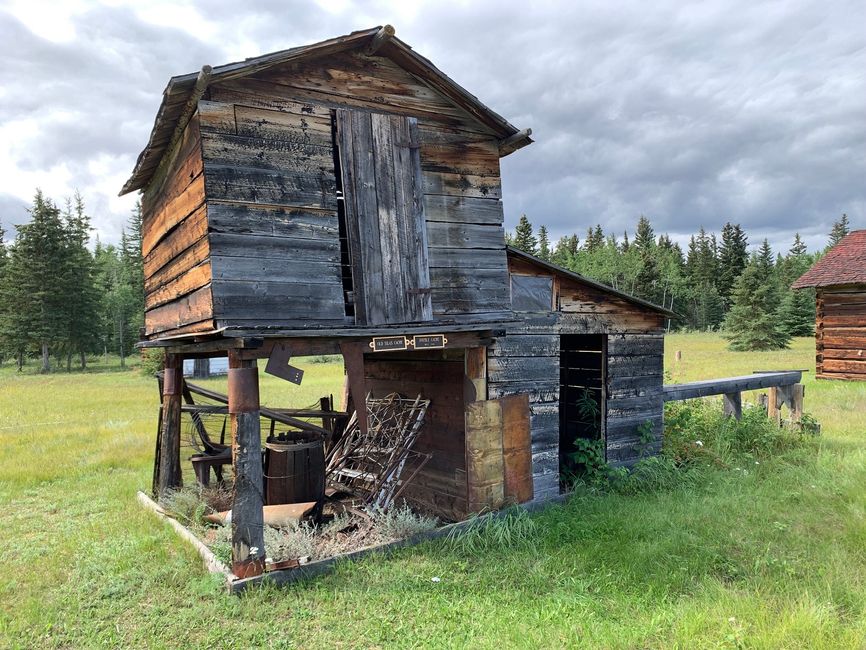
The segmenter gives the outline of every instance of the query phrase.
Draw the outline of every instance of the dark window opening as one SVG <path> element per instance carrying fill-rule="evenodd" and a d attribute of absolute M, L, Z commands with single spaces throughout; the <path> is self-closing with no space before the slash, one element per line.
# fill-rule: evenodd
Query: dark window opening
<path fill-rule="evenodd" d="M 332 147 L 336 180 L 339 236 L 341 261 L 341 272 L 344 300 L 345 316 L 353 318 L 355 314 L 354 288 L 352 270 L 352 263 L 349 245 L 345 204 L 345 192 L 343 187 L 342 168 L 339 147 L 339 139 L 337 135 L 336 111 L 331 110 L 332 138 Z"/>
<path fill-rule="evenodd" d="M 553 276 L 535 276 L 511 274 L 512 310 L 517 311 L 528 312 L 553 310 Z"/>
<path fill-rule="evenodd" d="M 560 392 L 559 403 L 560 425 L 560 475 L 566 483 L 586 470 L 592 456 L 601 461 L 605 459 L 604 432 L 604 411 L 605 359 L 606 337 L 602 335 L 562 335 L 560 343 Z"/>

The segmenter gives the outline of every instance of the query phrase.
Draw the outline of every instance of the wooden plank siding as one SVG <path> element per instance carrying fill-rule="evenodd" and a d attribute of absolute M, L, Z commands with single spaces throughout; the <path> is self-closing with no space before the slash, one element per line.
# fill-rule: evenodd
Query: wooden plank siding
<path fill-rule="evenodd" d="M 301 238 L 333 241 L 333 246 L 321 251 L 326 263 L 340 249 L 336 221 L 336 192 L 331 134 L 331 110 L 346 108 L 367 113 L 410 116 L 418 120 L 417 143 L 421 171 L 420 184 L 428 250 L 430 300 L 434 320 L 504 320 L 508 315 L 510 299 L 505 254 L 498 143 L 493 134 L 465 111 L 386 58 L 344 53 L 283 66 L 241 79 L 214 83 L 199 105 L 210 229 L 210 244 L 219 258 L 257 256 L 282 257 L 289 267 L 296 254 L 308 262 L 314 248 L 298 243 Z M 225 259 L 212 261 L 216 305 L 223 307 L 221 278 L 227 275 Z M 256 227 L 257 209 L 283 212 L 278 218 L 270 217 L 262 227 Z M 226 239 L 225 235 L 251 234 L 249 255 L 243 251 L 239 236 Z M 293 243 L 265 245 L 262 236 L 280 237 Z M 219 325 L 226 325 L 238 315 L 218 314 Z M 336 305 L 327 305 L 325 320 L 337 317 Z M 248 209 L 242 223 L 234 218 L 242 205 Z M 266 319 L 272 322 L 289 315 L 285 310 Z M 336 283 L 336 276 L 329 267 L 327 277 Z M 257 276 L 246 279 L 261 282 L 265 279 Z M 311 224 L 311 214 L 322 219 Z M 245 323 L 257 320 L 248 314 Z"/>
<path fill-rule="evenodd" d="M 866 285 L 854 285 L 845 287 L 826 287 L 817 289 L 816 332 L 816 377 L 823 379 L 837 379 L 859 381 L 866 381 Z"/>
<path fill-rule="evenodd" d="M 660 448 L 663 411 L 662 391 L 663 335 L 664 316 L 651 310 L 522 259 L 508 256 L 509 271 L 524 275 L 553 276 L 556 311 L 515 312 L 518 322 L 507 325 L 505 337 L 497 338 L 488 352 L 488 392 L 490 398 L 525 392 L 529 395 L 531 411 L 531 429 L 535 499 L 542 500 L 559 493 L 559 428 L 560 336 L 568 334 L 607 334 L 604 429 L 609 463 L 617 465 L 631 465 L 639 455 L 639 426 L 647 421 L 651 422 L 654 439 L 647 449 L 651 454 Z"/>
<path fill-rule="evenodd" d="M 149 335 L 173 333 L 181 329 L 186 332 L 205 331 L 213 328 L 210 252 L 206 235 L 207 227 L 203 165 L 199 116 L 195 114 L 190 121 L 174 151 L 169 152 L 142 197 L 142 250 L 145 285 L 145 333 Z"/>
<path fill-rule="evenodd" d="M 218 327 L 241 323 L 248 326 L 300 321 L 308 324 L 346 324 L 343 290 L 330 117 L 316 116 L 300 105 L 293 105 L 294 113 L 216 101 L 212 98 L 198 103 L 202 126 L 202 151 L 207 202 L 208 234 L 215 320 Z"/>

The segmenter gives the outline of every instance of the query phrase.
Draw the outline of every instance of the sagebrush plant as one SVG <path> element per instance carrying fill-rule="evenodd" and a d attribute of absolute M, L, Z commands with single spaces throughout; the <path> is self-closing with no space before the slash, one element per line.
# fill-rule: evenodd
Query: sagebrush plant
<path fill-rule="evenodd" d="M 374 527 L 382 538 L 392 540 L 408 538 L 420 533 L 435 529 L 439 523 L 437 518 L 429 517 L 416 513 L 405 502 L 398 506 L 393 506 L 386 510 L 372 509 L 370 513 L 373 519 Z"/>

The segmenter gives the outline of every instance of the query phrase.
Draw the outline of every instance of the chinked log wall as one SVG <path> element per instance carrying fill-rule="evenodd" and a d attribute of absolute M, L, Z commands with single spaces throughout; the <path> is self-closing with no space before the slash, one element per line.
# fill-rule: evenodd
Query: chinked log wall
<path fill-rule="evenodd" d="M 849 287 L 836 287 L 819 289 L 817 293 L 816 338 L 816 374 L 818 378 L 855 380 L 866 381 L 866 284 Z"/>
<path fill-rule="evenodd" d="M 215 318 L 219 325 L 270 325 L 292 320 L 332 325 L 346 322 L 342 292 L 339 230 L 331 116 L 334 107 L 418 117 L 424 209 L 428 234 L 431 290 L 434 318 L 453 320 L 506 317 L 510 299 L 505 256 L 498 145 L 494 134 L 388 59 L 343 53 L 212 85 L 167 165 L 147 189 L 143 197 L 149 333 L 209 330 Z"/>

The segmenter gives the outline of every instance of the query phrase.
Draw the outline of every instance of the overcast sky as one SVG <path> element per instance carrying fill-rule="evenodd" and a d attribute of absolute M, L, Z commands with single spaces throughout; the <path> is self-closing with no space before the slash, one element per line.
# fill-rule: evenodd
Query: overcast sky
<path fill-rule="evenodd" d="M 767 236 L 776 248 L 787 248 L 796 229 L 813 249 L 824 246 L 831 223 L 846 211 L 855 227 L 866 228 L 866 1 L 764 2 L 720 0 L 699 3 L 484 1 L 449 3 L 248 0 L 243 3 L 225 0 L 123 2 L 0 0 L 0 221 L 7 228 L 28 218 L 25 210 L 37 186 L 57 201 L 80 189 L 101 240 L 115 243 L 136 196 L 116 197 L 148 137 L 168 77 L 318 40 L 385 23 L 394 24 L 398 36 L 519 128 L 531 127 L 536 143 L 502 160 L 506 225 L 511 229 L 524 211 L 535 225 L 546 223 L 554 238 L 600 222 L 606 230 L 631 231 L 640 213 L 649 216 L 657 232 L 668 232 L 679 239 L 703 226 L 717 232 L 727 220 L 743 224 L 753 244 Z"/>

